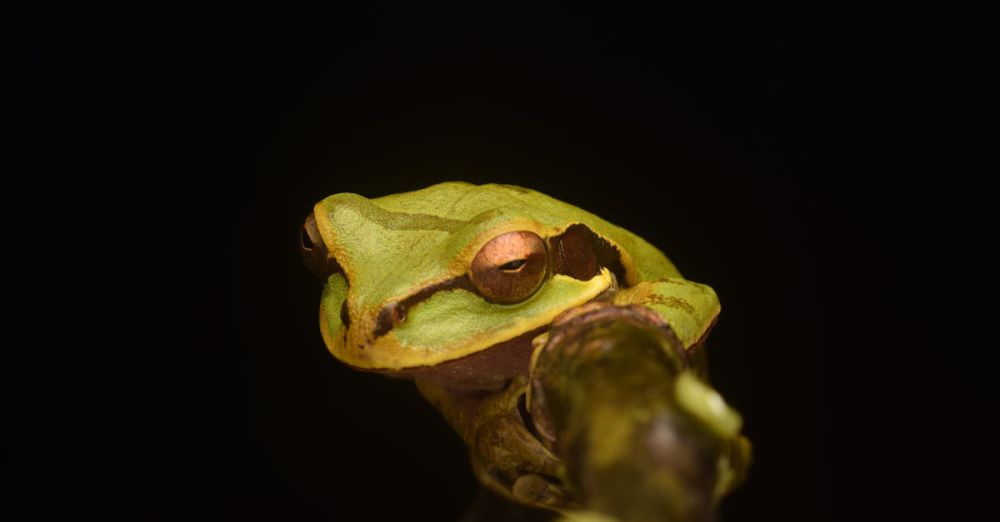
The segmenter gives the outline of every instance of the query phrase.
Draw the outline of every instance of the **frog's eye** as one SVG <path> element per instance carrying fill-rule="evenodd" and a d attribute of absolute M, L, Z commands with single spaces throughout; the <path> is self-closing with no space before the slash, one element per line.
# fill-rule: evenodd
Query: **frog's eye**
<path fill-rule="evenodd" d="M 535 233 L 526 231 L 516 231 L 503 234 L 490 240 L 482 247 L 473 260 L 470 271 L 470 278 L 473 284 L 488 300 L 501 303 L 513 303 L 521 301 L 529 297 L 538 289 L 545 278 L 547 269 L 547 251 L 545 241 Z"/>
<path fill-rule="evenodd" d="M 330 257 L 317 225 L 314 214 L 310 213 L 307 217 L 302 228 L 299 244 L 300 253 L 304 262 L 311 272 L 319 278 L 325 281 L 331 274 L 341 272 L 340 266 Z"/>

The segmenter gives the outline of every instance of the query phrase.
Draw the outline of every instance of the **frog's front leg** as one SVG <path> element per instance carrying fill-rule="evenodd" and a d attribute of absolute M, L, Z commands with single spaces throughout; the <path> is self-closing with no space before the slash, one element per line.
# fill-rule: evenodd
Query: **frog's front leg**
<path fill-rule="evenodd" d="M 612 304 L 621 306 L 640 305 L 655 312 L 670 328 L 677 337 L 689 355 L 696 351 L 701 345 L 718 318 L 720 306 L 717 296 L 711 287 L 680 278 L 663 278 L 655 280 L 642 282 L 616 292 L 611 300 Z"/>
<path fill-rule="evenodd" d="M 441 412 L 447 421 L 463 440 L 469 449 L 471 463 L 477 479 L 492 490 L 511 500 L 534 507 L 564 508 L 573 505 L 565 490 L 557 485 L 563 473 L 563 464 L 531 433 L 521 407 L 528 382 L 527 377 L 522 375 L 513 379 L 504 389 L 493 392 L 451 389 L 423 380 L 416 381 L 421 394 Z"/>

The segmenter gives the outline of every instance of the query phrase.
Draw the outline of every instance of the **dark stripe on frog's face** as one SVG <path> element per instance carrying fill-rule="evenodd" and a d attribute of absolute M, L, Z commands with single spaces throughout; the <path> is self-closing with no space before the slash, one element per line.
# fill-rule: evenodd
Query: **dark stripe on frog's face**
<path fill-rule="evenodd" d="M 453 278 L 425 288 L 397 302 L 392 302 L 382 307 L 379 312 L 373 334 L 373 338 L 381 337 L 390 331 L 392 327 L 406 319 L 407 310 L 420 302 L 429 298 L 437 292 L 459 288 L 475 293 L 479 293 L 466 275 Z"/>

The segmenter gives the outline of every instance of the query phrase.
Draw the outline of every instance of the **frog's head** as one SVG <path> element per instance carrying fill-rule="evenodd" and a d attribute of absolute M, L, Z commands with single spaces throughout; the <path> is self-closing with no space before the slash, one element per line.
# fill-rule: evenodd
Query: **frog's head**
<path fill-rule="evenodd" d="M 637 281 L 679 275 L 663 254 L 642 239 L 587 212 L 534 191 L 511 186 L 444 183 L 417 191 L 372 199 L 349 193 L 336 194 L 318 202 L 306 220 L 302 236 L 302 253 L 308 265 L 325 283 L 320 310 L 321 332 L 329 351 L 342 362 L 360 369 L 420 377 L 434 376 L 456 385 L 492 386 L 499 383 L 488 381 L 506 378 L 504 367 L 524 364 L 530 354 L 530 340 L 563 312 Z"/>

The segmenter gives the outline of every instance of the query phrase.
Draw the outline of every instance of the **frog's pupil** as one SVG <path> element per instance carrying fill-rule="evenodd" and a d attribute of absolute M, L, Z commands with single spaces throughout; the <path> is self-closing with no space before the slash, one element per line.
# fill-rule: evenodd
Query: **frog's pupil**
<path fill-rule="evenodd" d="M 528 262 L 524 259 L 518 259 L 505 263 L 498 268 L 503 271 L 516 271 Z"/>
<path fill-rule="evenodd" d="M 312 250 L 314 246 L 307 232 L 304 228 L 302 231 L 302 243 L 304 248 L 308 250 Z"/>

